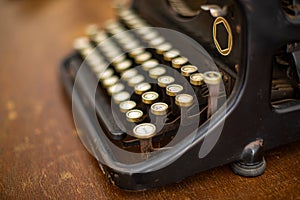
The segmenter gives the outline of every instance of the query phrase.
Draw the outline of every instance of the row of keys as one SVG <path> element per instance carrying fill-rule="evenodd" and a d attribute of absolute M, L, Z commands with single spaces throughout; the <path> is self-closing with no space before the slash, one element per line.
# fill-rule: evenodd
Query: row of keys
<path fill-rule="evenodd" d="M 127 28 L 120 23 L 113 21 L 108 22 L 105 27 L 106 31 L 100 30 L 94 25 L 88 27 L 86 32 L 90 39 L 86 38 L 80 38 L 74 42 L 74 47 L 87 62 L 91 69 L 96 75 L 102 86 L 118 105 L 121 112 L 124 113 L 128 122 L 140 123 L 133 128 L 133 132 L 135 137 L 143 140 L 152 138 L 156 133 L 156 125 L 149 123 L 143 123 L 145 115 L 140 105 L 146 106 L 154 116 L 166 116 L 169 108 L 175 105 L 159 101 L 160 94 L 155 90 L 151 92 L 152 85 L 145 81 L 148 77 L 156 81 L 163 95 L 169 96 L 173 100 L 175 104 L 181 108 L 187 108 L 193 105 L 195 100 L 192 95 L 184 93 L 184 88 L 181 84 L 176 84 L 173 76 L 167 74 L 168 70 L 164 66 L 160 66 L 160 62 L 154 58 L 151 52 L 145 50 L 145 44 L 155 49 L 155 53 L 162 56 L 165 61 L 169 62 L 171 67 L 176 70 L 179 70 L 183 77 L 189 80 L 195 92 L 198 93 L 197 89 L 206 84 L 209 88 L 210 93 L 209 100 L 210 109 L 209 116 L 216 111 L 219 88 L 219 84 L 221 79 L 220 73 L 212 71 L 203 73 L 198 73 L 198 68 L 190 64 L 187 58 L 180 56 L 180 52 L 172 47 L 172 45 L 166 41 L 144 21 L 138 17 L 131 10 L 121 10 L 119 14 L 125 24 L 131 28 L 137 28 L 134 34 L 126 32 Z M 128 91 L 129 88 L 134 90 L 134 95 L 138 95 L 141 102 L 132 101 L 132 96 Z M 94 46 L 90 41 L 95 43 L 99 51 L 93 50 Z M 143 73 L 133 67 L 140 65 Z M 149 151 L 149 148 L 142 147 L 141 143 L 141 151 Z M 108 39 L 114 34 L 114 40 Z M 123 52 L 127 52 L 128 56 Z"/>

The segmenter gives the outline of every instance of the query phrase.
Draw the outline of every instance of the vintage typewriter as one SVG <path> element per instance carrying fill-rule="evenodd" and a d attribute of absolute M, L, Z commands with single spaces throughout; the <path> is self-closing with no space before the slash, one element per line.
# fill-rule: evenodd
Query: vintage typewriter
<path fill-rule="evenodd" d="M 115 20 L 106 22 L 103 28 L 93 25 L 87 27 L 86 36 L 76 39 L 74 43 L 75 51 L 63 63 L 60 69 L 62 81 L 72 100 L 73 117 L 80 137 L 87 149 L 98 161 L 102 170 L 115 185 L 128 190 L 142 190 L 161 186 L 179 181 L 198 172 L 229 163 L 235 174 L 251 177 L 261 175 L 267 166 L 263 156 L 265 151 L 278 146 L 300 140 L 300 0 L 270 0 L 260 1 L 226 0 L 222 1 L 210 0 L 135 0 L 130 6 L 115 4 L 117 16 Z"/>

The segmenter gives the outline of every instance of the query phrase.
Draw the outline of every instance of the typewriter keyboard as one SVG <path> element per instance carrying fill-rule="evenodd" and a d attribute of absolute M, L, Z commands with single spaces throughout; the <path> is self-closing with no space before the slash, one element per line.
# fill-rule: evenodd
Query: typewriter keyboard
<path fill-rule="evenodd" d="M 97 88 L 100 98 L 95 100 L 99 107 L 97 111 L 99 123 L 104 126 L 106 136 L 119 147 L 128 151 L 145 153 L 164 148 L 174 137 L 179 127 L 183 127 L 188 132 L 192 132 L 196 121 L 196 128 L 206 122 L 217 110 L 221 105 L 220 100 L 226 96 L 227 90 L 222 91 L 220 86 L 226 76 L 223 72 L 215 71 L 201 71 L 198 66 L 193 65 L 187 57 L 182 56 L 180 51 L 173 47 L 166 37 L 161 36 L 158 32 L 132 11 L 124 8 L 118 12 L 120 21 L 107 21 L 104 29 L 100 30 L 97 25 L 89 25 L 86 30 L 86 36 L 78 38 L 74 41 L 74 47 L 81 62 L 85 61 L 92 76 L 99 81 Z"/>

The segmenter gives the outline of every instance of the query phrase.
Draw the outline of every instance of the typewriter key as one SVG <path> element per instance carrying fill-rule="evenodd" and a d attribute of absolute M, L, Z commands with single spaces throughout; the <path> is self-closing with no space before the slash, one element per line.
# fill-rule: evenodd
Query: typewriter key
<path fill-rule="evenodd" d="M 145 77 L 143 75 L 139 74 L 137 75 L 136 75 L 128 80 L 128 85 L 132 87 L 133 87 L 138 84 L 144 81 Z"/>
<path fill-rule="evenodd" d="M 121 112 L 125 113 L 129 111 L 130 110 L 134 109 L 136 106 L 136 102 L 129 100 L 128 101 L 124 101 L 119 104 L 120 110 Z"/>
<path fill-rule="evenodd" d="M 155 115 L 162 116 L 167 114 L 168 106 L 166 103 L 160 102 L 158 102 L 151 105 L 151 113 Z"/>
<path fill-rule="evenodd" d="M 212 71 L 208 71 L 203 74 L 204 78 L 204 81 L 207 85 L 209 90 L 208 105 L 208 110 L 207 117 L 209 117 L 217 111 L 219 94 L 220 84 L 222 77 L 220 73 L 218 72 Z"/>
<path fill-rule="evenodd" d="M 156 51 L 158 55 L 159 53 L 161 55 L 166 52 L 170 50 L 171 50 L 172 46 L 170 43 L 165 43 L 161 44 L 156 47 Z"/>
<path fill-rule="evenodd" d="M 142 37 L 145 41 L 149 41 L 154 39 L 158 37 L 158 33 L 155 31 L 151 31 L 149 32 L 142 36 Z"/>
<path fill-rule="evenodd" d="M 140 43 L 138 41 L 134 40 L 135 41 L 132 41 L 129 43 L 124 44 L 123 47 L 126 51 L 129 51 L 140 47 Z"/>
<path fill-rule="evenodd" d="M 145 52 L 144 48 L 143 47 L 139 47 L 139 48 L 134 49 L 129 52 L 129 56 L 133 58 L 134 58 L 141 54 Z"/>
<path fill-rule="evenodd" d="M 118 14 L 123 19 L 125 20 L 125 18 L 130 17 L 134 18 L 139 17 L 131 10 L 127 9 L 123 9 L 124 8 L 123 6 L 122 11 L 121 9 Z"/>
<path fill-rule="evenodd" d="M 155 136 L 156 132 L 156 127 L 154 124 L 148 123 L 142 123 L 144 124 L 140 124 L 134 127 L 133 132 L 134 136 L 139 139 L 140 139 L 140 148 L 142 153 L 147 153 L 153 150 L 152 141 L 152 137 Z"/>
<path fill-rule="evenodd" d="M 113 62 L 115 58 L 120 57 L 118 56 L 122 55 L 122 53 L 120 49 L 118 48 L 115 49 L 111 51 L 106 52 L 104 53 L 106 57 L 111 63 Z"/>
<path fill-rule="evenodd" d="M 119 104 L 124 101 L 126 101 L 130 99 L 130 94 L 128 92 L 124 91 L 117 93 L 113 95 L 114 102 L 117 104 Z"/>
<path fill-rule="evenodd" d="M 121 37 L 123 38 L 118 39 L 118 43 L 120 43 L 122 45 L 127 45 L 129 43 L 133 42 L 137 42 L 135 38 L 134 37 L 129 35 L 123 36 L 124 34 L 120 35 L 124 37 Z M 119 36 L 120 34 L 118 34 L 115 36 Z"/>
<path fill-rule="evenodd" d="M 118 52 L 116 53 L 114 54 L 117 55 L 117 53 L 121 52 L 120 51 L 119 47 L 114 44 L 115 43 L 105 42 L 104 44 L 103 42 L 100 46 L 99 44 L 99 47 L 104 54 L 106 55 L 111 53 L 111 52 L 115 53 L 113 52 Z"/>
<path fill-rule="evenodd" d="M 137 16 L 131 13 L 126 13 L 128 14 L 120 14 L 120 16 L 125 22 L 126 20 L 126 22 L 136 18 Z"/>
<path fill-rule="evenodd" d="M 125 60 L 123 60 L 123 61 L 116 64 L 115 67 L 116 71 L 119 72 L 119 73 L 124 71 L 128 69 L 132 66 L 132 61 L 127 59 Z"/>
<path fill-rule="evenodd" d="M 146 104 L 152 104 L 156 101 L 158 100 L 159 94 L 155 92 L 151 91 L 147 92 L 146 92 L 142 94 L 142 102 Z"/>
<path fill-rule="evenodd" d="M 153 137 L 156 133 L 156 128 L 154 124 L 148 123 L 142 123 L 144 124 L 140 124 L 136 126 L 135 125 L 133 132 L 134 132 L 134 136 L 139 139 L 148 139 Z"/>
<path fill-rule="evenodd" d="M 114 20 L 108 20 L 105 24 L 105 29 L 110 30 L 108 31 L 121 27 L 122 25 L 120 23 Z"/>
<path fill-rule="evenodd" d="M 142 27 L 144 28 L 139 28 L 134 31 L 137 33 L 137 34 L 145 37 L 146 35 L 156 31 L 152 30 L 154 29 L 150 27 Z M 144 38 L 143 38 L 143 39 L 147 40 Z M 151 39 L 153 39 L 152 37 Z"/>
<path fill-rule="evenodd" d="M 118 27 L 118 28 L 111 29 L 110 32 L 112 35 L 115 35 L 123 32 L 127 30 L 122 27 Z"/>
<path fill-rule="evenodd" d="M 75 39 L 73 43 L 73 48 L 76 50 L 81 52 L 81 51 L 85 49 L 92 48 L 92 47 L 88 38 L 86 37 L 82 37 Z"/>
<path fill-rule="evenodd" d="M 175 79 L 171 76 L 160 76 L 158 79 L 158 85 L 157 90 L 160 96 L 161 96 L 161 100 L 169 104 L 170 102 L 170 100 L 166 93 L 166 89 L 164 89 L 168 86 L 166 85 L 169 85 L 173 83 L 174 83 Z"/>
<path fill-rule="evenodd" d="M 203 74 L 201 73 L 196 73 L 191 75 L 190 76 L 190 83 L 195 86 L 199 86 L 203 84 L 204 78 Z"/>
<path fill-rule="evenodd" d="M 175 98 L 175 103 L 178 107 L 179 105 L 180 110 L 179 110 L 177 106 L 174 110 L 175 115 L 179 114 L 179 112 L 181 112 L 181 124 L 185 125 L 189 123 L 188 112 L 189 107 L 193 105 L 193 101 L 194 99 L 192 95 L 186 94 L 177 94 Z"/>
<path fill-rule="evenodd" d="M 82 50 L 81 49 L 80 53 L 83 57 L 87 57 L 88 56 L 94 52 L 94 49 L 92 48 L 87 48 Z"/>
<path fill-rule="evenodd" d="M 183 91 L 183 86 L 182 86 L 178 84 L 170 84 L 172 85 L 168 85 L 166 88 L 166 91 L 167 95 L 172 96 L 172 97 L 175 96 Z"/>
<path fill-rule="evenodd" d="M 132 18 L 134 19 L 127 20 L 126 23 L 130 28 L 134 28 L 137 26 L 135 25 L 145 24 L 145 21 L 141 19 L 137 18 Z"/>
<path fill-rule="evenodd" d="M 97 74 L 98 79 L 101 81 L 102 81 L 110 77 L 114 74 L 114 71 L 111 69 L 109 68 L 107 69 L 103 72 Z"/>
<path fill-rule="evenodd" d="M 158 84 L 159 86 L 164 88 L 168 86 L 167 85 L 171 84 L 176 80 L 171 76 L 160 76 L 158 79 Z"/>
<path fill-rule="evenodd" d="M 176 105 L 180 106 L 181 107 L 190 107 L 193 103 L 193 96 L 188 94 L 178 94 L 177 96 L 176 94 L 175 101 Z"/>
<path fill-rule="evenodd" d="M 88 48 L 81 50 L 80 53 L 84 58 L 88 57 L 90 55 L 95 53 L 93 52 L 95 52 L 93 48 Z M 98 54 L 100 58 L 100 55 L 102 58 L 102 55 Z"/>
<path fill-rule="evenodd" d="M 122 91 L 126 88 L 125 87 L 122 83 L 116 83 L 116 84 L 109 87 L 107 91 L 108 91 L 109 95 L 113 95 Z"/>
<path fill-rule="evenodd" d="M 94 66 L 91 66 L 92 71 L 96 74 L 98 74 L 104 72 L 104 71 L 109 64 L 104 61 L 102 62 L 101 63 Z"/>
<path fill-rule="evenodd" d="M 167 116 L 168 108 L 168 104 L 167 104 L 163 102 L 158 102 L 151 105 L 151 114 L 150 112 L 149 116 L 156 126 L 158 131 L 162 129 L 164 127 Z"/>
<path fill-rule="evenodd" d="M 129 69 L 125 71 L 121 74 L 121 79 L 125 80 L 126 81 L 127 81 L 132 78 L 138 74 L 138 71 L 136 69 L 132 68 L 130 69 Z"/>
<path fill-rule="evenodd" d="M 94 24 L 91 24 L 87 26 L 85 31 L 86 35 L 87 35 L 92 38 L 99 32 L 99 29 L 98 25 Z"/>
<path fill-rule="evenodd" d="M 159 62 L 158 61 L 154 59 L 151 59 L 143 63 L 142 64 L 142 69 L 145 71 L 149 71 L 149 70 L 154 68 L 154 67 L 158 66 Z"/>
<path fill-rule="evenodd" d="M 135 85 L 135 88 L 134 89 L 136 94 L 141 95 L 145 92 L 151 89 L 151 85 L 149 83 L 145 82 Z"/>
<path fill-rule="evenodd" d="M 155 48 L 163 43 L 165 40 L 163 37 L 158 37 L 154 39 L 150 41 L 149 40 L 149 45 L 154 48 Z"/>
<path fill-rule="evenodd" d="M 195 73 L 191 75 L 190 76 L 190 82 L 195 94 L 196 95 L 198 100 L 199 106 L 202 106 L 204 102 L 206 106 L 206 100 L 203 96 L 203 89 L 205 89 L 204 81 L 204 77 L 202 73 Z"/>
<path fill-rule="evenodd" d="M 116 57 L 112 60 L 112 64 L 115 65 L 116 65 L 122 62 L 126 59 L 126 57 L 123 53 L 123 55 L 120 55 Z"/>
<path fill-rule="evenodd" d="M 160 76 L 164 75 L 165 74 L 167 70 L 163 67 L 156 67 L 152 69 L 149 71 L 149 76 L 154 79 L 156 79 Z"/>
<path fill-rule="evenodd" d="M 175 58 L 179 56 L 180 54 L 180 52 L 179 51 L 174 49 L 175 50 L 172 50 L 168 51 L 163 54 L 164 58 L 164 60 L 169 61 L 170 61 Z"/>
<path fill-rule="evenodd" d="M 108 78 L 103 80 L 102 83 L 105 88 L 107 88 L 116 84 L 119 80 L 119 78 L 118 77 L 114 75 L 115 76 L 112 76 Z"/>
<path fill-rule="evenodd" d="M 113 35 L 124 32 L 125 30 L 122 26 L 118 25 L 120 26 L 111 27 L 106 29 L 109 34 L 112 35 Z"/>
<path fill-rule="evenodd" d="M 184 65 L 186 66 L 182 66 L 181 69 L 181 74 L 186 77 L 188 78 L 190 75 L 198 71 L 198 68 L 196 66 L 192 65 Z"/>
<path fill-rule="evenodd" d="M 122 52 L 118 51 L 114 51 L 116 52 L 109 52 L 104 55 L 106 55 L 106 59 L 111 63 L 113 63 L 115 59 L 119 57 L 121 54 L 122 56 Z"/>
<path fill-rule="evenodd" d="M 133 95 L 132 93 L 131 100 L 133 100 L 137 102 L 141 102 L 142 100 L 142 99 L 141 95 L 145 92 L 149 91 L 151 89 L 151 85 L 150 84 L 146 82 L 141 82 L 143 83 L 140 83 L 134 86 L 134 90 L 135 92 Z"/>
<path fill-rule="evenodd" d="M 170 97 L 166 98 L 165 102 L 166 102 L 170 105 L 170 109 L 172 112 L 174 116 L 178 116 L 179 114 L 179 109 L 175 102 L 175 101 L 174 97 L 180 93 L 182 93 L 183 89 L 183 86 L 178 84 L 171 84 L 166 87 L 166 94 Z"/>
<path fill-rule="evenodd" d="M 93 38 L 93 41 L 97 43 L 98 44 L 102 43 L 104 41 L 108 38 L 107 34 L 103 31 L 98 32 Z"/>
<path fill-rule="evenodd" d="M 137 22 L 141 21 L 142 19 L 136 15 L 132 14 L 128 15 L 127 15 L 123 17 L 124 21 L 126 21 L 127 24 L 131 25 L 136 23 Z"/>
<path fill-rule="evenodd" d="M 132 10 L 126 9 L 120 9 L 122 10 L 117 10 L 119 11 L 118 14 L 119 16 L 123 18 L 124 17 L 128 16 L 128 15 L 132 16 L 130 15 L 134 16 L 135 16 L 135 15 Z"/>
<path fill-rule="evenodd" d="M 212 71 L 208 71 L 210 72 L 206 72 L 203 74 L 204 78 L 204 82 L 207 84 L 211 85 L 215 85 L 220 83 L 221 79 L 222 78 L 220 73 L 218 72 Z"/>
<path fill-rule="evenodd" d="M 142 21 L 141 22 L 134 24 L 133 28 L 136 29 L 136 28 L 140 28 L 149 26 L 146 22 Z"/>
<path fill-rule="evenodd" d="M 136 63 L 141 64 L 146 61 L 150 59 L 152 56 L 150 52 L 144 52 L 144 53 L 137 55 L 135 58 Z"/>
<path fill-rule="evenodd" d="M 124 38 L 128 38 L 128 37 L 132 38 L 132 35 L 127 32 L 123 32 L 121 33 L 120 33 L 116 35 L 114 35 L 114 38 L 118 41 L 123 39 Z"/>
<path fill-rule="evenodd" d="M 142 111 L 138 109 L 132 109 L 134 110 L 130 110 L 126 112 L 126 117 L 127 121 L 132 122 L 139 122 L 143 120 L 143 111 Z"/>
<path fill-rule="evenodd" d="M 101 66 L 102 62 L 101 60 L 97 59 L 93 60 L 87 60 L 87 62 L 90 68 L 94 71 L 94 69 L 99 69 L 98 65 L 99 66 Z M 104 68 L 103 70 L 102 68 L 100 72 L 103 72 Z"/>
<path fill-rule="evenodd" d="M 179 69 L 180 68 L 188 62 L 188 59 L 185 57 L 177 57 L 179 58 L 174 58 L 172 61 L 172 67 L 176 69 Z"/>
<path fill-rule="evenodd" d="M 86 60 L 89 64 L 94 66 L 102 62 L 103 60 L 102 58 L 94 53 L 89 54 L 85 59 L 86 59 Z"/>

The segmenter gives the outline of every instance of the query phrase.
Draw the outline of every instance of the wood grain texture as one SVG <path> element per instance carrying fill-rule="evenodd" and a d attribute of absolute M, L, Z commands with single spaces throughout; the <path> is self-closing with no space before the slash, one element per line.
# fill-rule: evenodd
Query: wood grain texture
<path fill-rule="evenodd" d="M 122 191 L 111 184 L 101 172 L 96 161 L 87 152 L 81 143 L 77 135 L 73 124 L 70 103 L 62 91 L 58 71 L 58 66 L 64 56 L 71 52 L 72 40 L 77 36 L 81 35 L 86 24 L 95 22 L 101 25 L 103 21 L 114 16 L 109 1 L 99 0 L 66 0 L 62 1 L 54 0 L 37 1 L 33 0 L 20 1 L 14 0 L 2 0 L 0 4 L 0 144 L 0 199 L 187 199 L 300 199 L 300 142 L 269 151 L 266 157 L 268 166 L 264 175 L 256 178 L 244 178 L 234 175 L 227 165 L 190 177 L 179 183 L 162 188 L 138 193 Z"/>

